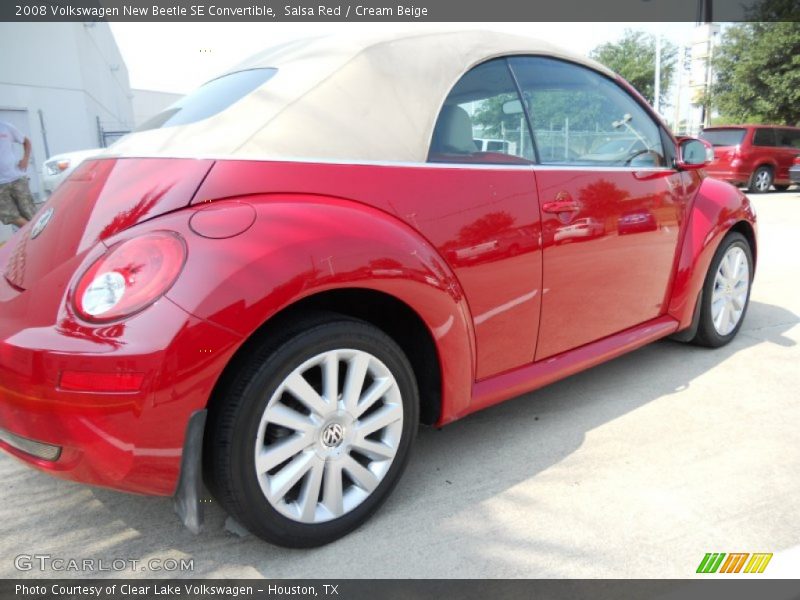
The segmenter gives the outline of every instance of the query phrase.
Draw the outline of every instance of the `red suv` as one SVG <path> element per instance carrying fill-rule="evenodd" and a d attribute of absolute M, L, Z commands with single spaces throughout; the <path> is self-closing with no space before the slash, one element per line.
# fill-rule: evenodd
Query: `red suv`
<path fill-rule="evenodd" d="M 789 170 L 796 156 L 800 155 L 800 128 L 783 126 L 765 126 L 744 125 L 706 128 L 699 136 L 714 145 L 715 157 L 712 163 L 708 165 L 707 171 L 710 176 L 727 181 L 735 185 L 746 185 L 751 193 L 763 193 L 768 191 L 773 184 L 777 191 L 785 191 L 791 184 Z"/>

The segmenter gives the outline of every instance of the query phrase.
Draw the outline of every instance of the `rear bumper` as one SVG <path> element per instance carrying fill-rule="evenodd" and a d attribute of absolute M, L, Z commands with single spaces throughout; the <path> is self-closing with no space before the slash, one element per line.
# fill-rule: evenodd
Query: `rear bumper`
<path fill-rule="evenodd" d="M 748 182 L 750 177 L 750 172 L 739 169 L 723 168 L 715 168 L 713 165 L 705 168 L 707 174 L 711 177 L 717 179 L 736 185 L 742 185 Z"/>
<path fill-rule="evenodd" d="M 226 330 L 193 317 L 164 297 L 137 316 L 120 323 L 97 328 L 81 323 L 62 308 L 54 325 L 43 326 L 34 300 L 12 289 L 0 276 L 0 447 L 28 465 L 62 478 L 125 491 L 158 495 L 173 495 L 178 480 L 186 427 L 192 412 L 204 408 L 218 376 L 239 343 L 239 337 Z M 104 393 L 60 389 L 60 373 L 66 370 L 100 373 L 136 372 L 145 374 L 140 390 L 134 392 Z"/>
<path fill-rule="evenodd" d="M 795 184 L 800 183 L 800 166 L 790 168 L 789 172 L 789 176 L 790 182 Z"/>

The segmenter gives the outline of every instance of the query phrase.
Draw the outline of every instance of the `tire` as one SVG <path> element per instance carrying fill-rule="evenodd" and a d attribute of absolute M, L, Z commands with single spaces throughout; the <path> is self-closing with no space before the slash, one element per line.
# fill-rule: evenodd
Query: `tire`
<path fill-rule="evenodd" d="M 751 193 L 765 193 L 769 191 L 773 181 L 773 176 L 772 169 L 767 166 L 759 166 L 753 173 L 750 178 L 748 185 L 748 191 Z"/>
<path fill-rule="evenodd" d="M 723 239 L 712 260 L 704 283 L 699 323 L 696 336 L 692 341 L 697 344 L 708 347 L 718 347 L 728 344 L 737 334 L 744 320 L 749 302 L 754 270 L 752 251 L 745 237 L 737 232 L 731 232 Z M 736 260 L 746 260 L 746 273 L 735 268 Z M 728 318 L 724 314 L 727 309 Z M 728 261 L 723 265 L 724 260 Z"/>
<path fill-rule="evenodd" d="M 780 185 L 774 184 L 773 186 L 777 192 L 784 192 L 788 190 L 790 186 L 791 185 Z"/>
<path fill-rule="evenodd" d="M 412 366 L 398 345 L 388 336 L 370 324 L 333 313 L 316 313 L 306 316 L 254 343 L 248 358 L 228 375 L 210 410 L 204 446 L 206 477 L 212 492 L 221 505 L 250 532 L 271 543 L 286 547 L 305 548 L 328 544 L 360 526 L 376 511 L 394 488 L 406 466 L 418 425 L 419 397 Z M 371 426 L 387 422 L 368 434 Z M 359 373 L 366 373 L 359 385 Z"/>

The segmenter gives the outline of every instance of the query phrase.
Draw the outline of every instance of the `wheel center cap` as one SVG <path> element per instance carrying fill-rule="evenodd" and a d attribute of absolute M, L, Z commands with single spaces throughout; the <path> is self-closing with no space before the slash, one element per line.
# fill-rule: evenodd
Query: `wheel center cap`
<path fill-rule="evenodd" d="M 334 422 L 326 426 L 323 430 L 321 436 L 321 443 L 327 448 L 334 448 L 339 446 L 344 439 L 344 429 L 342 425 Z"/>

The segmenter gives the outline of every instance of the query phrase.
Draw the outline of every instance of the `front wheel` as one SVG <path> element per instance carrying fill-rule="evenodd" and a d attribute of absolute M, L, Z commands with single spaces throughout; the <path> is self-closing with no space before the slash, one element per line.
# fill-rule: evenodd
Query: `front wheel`
<path fill-rule="evenodd" d="M 314 547 L 334 541 L 362 524 L 388 496 L 404 469 L 418 424 L 418 393 L 413 371 L 404 353 L 390 337 L 368 323 L 324 312 L 301 320 L 262 343 L 231 379 L 230 387 L 211 412 L 206 447 L 209 484 L 219 502 L 251 532 L 272 543 L 289 547 Z"/>
<path fill-rule="evenodd" d="M 722 241 L 713 258 L 704 283 L 699 324 L 697 333 L 693 341 L 698 344 L 710 347 L 718 347 L 729 343 L 735 336 L 741 327 L 748 306 L 753 276 L 753 260 L 751 248 L 744 236 L 737 232 L 731 232 Z"/>

